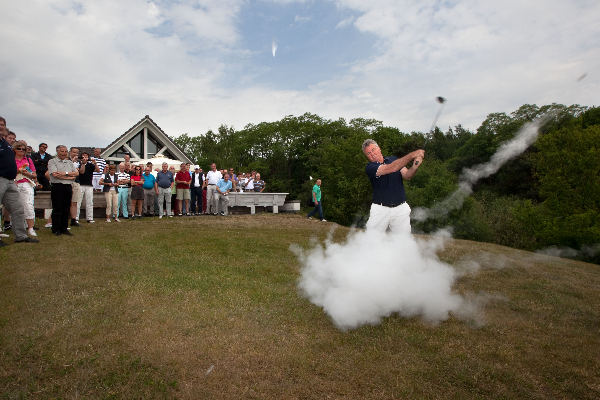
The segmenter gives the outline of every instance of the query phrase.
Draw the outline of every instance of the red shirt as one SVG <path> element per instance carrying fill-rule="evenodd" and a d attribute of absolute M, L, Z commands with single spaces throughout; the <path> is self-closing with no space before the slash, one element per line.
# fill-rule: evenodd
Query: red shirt
<path fill-rule="evenodd" d="M 131 178 L 131 180 L 140 182 L 142 179 L 141 175 L 132 175 Z"/>
<path fill-rule="evenodd" d="M 185 181 L 188 183 L 177 183 L 176 186 L 177 189 L 189 189 L 190 187 L 191 177 L 188 171 L 178 171 L 176 175 L 175 180 L 178 181 Z"/>

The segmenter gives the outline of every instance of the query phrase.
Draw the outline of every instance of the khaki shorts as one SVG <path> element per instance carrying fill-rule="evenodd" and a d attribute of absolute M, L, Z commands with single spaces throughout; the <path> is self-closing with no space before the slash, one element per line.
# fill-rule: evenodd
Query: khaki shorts
<path fill-rule="evenodd" d="M 72 182 L 72 198 L 71 202 L 77 202 L 79 198 L 80 194 L 80 183 L 74 182 Z"/>
<path fill-rule="evenodd" d="M 191 196 L 190 189 L 185 189 L 177 188 L 176 191 L 176 199 L 179 200 L 190 200 L 191 198 Z"/>

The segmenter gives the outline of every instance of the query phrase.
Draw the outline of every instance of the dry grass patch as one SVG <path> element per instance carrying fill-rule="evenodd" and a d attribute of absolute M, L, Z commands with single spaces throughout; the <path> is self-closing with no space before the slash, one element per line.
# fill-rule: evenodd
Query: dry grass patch
<path fill-rule="evenodd" d="M 346 333 L 336 330 L 321 310 L 297 294 L 298 263 L 288 246 L 293 242 L 307 247 L 312 236 L 323 240 L 334 224 L 309 221 L 300 216 L 263 214 L 250 216 L 151 219 L 73 228 L 73 238 L 56 238 L 43 231 L 40 245 L 15 245 L 2 249 L 0 285 L 3 294 L 0 306 L 0 392 L 4 398 L 279 398 L 283 399 L 482 398 L 597 398 L 600 394 L 599 358 L 600 276 L 598 266 L 523 252 L 494 245 L 454 240 L 440 256 L 448 262 L 460 264 L 465 258 L 478 259 L 481 270 L 464 275 L 457 284 L 457 291 L 493 295 L 484 308 L 485 324 L 478 328 L 453 318 L 433 328 L 417 319 L 387 318 L 379 326 L 366 326 Z M 334 233 L 335 240 L 342 240 L 349 230 L 340 226 Z"/>

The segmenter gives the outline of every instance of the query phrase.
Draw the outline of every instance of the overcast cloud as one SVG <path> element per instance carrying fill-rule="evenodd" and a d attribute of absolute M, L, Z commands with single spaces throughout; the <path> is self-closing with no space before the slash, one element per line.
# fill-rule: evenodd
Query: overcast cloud
<path fill-rule="evenodd" d="M 597 105 L 599 85 L 600 2 L 559 0 L 486 2 L 472 1 L 395 1 L 391 0 L 281 1 L 204 0 L 196 1 L 21 1 L 0 0 L 2 53 L 0 57 L 0 114 L 7 119 L 9 127 L 34 145 L 43 140 L 51 144 L 105 146 L 148 113 L 169 135 L 200 134 L 224 124 L 240 129 L 247 124 L 282 119 L 285 115 L 312 112 L 331 119 L 361 117 L 375 118 L 404 131 L 427 131 L 438 108 L 434 97 L 441 95 L 449 100 L 437 124 L 444 129 L 459 124 L 475 129 L 490 112 L 510 112 L 525 103 L 547 104 L 552 103 Z M 279 45 L 275 58 L 271 47 L 274 41 Z M 578 83 L 577 79 L 586 72 L 588 76 Z"/>

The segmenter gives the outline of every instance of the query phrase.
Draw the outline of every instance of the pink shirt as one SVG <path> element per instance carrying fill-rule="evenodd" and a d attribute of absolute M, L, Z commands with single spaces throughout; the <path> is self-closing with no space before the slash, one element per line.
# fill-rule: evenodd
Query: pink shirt
<path fill-rule="evenodd" d="M 29 166 L 30 170 L 35 173 L 35 167 L 33 164 L 33 162 L 29 162 L 29 160 L 27 157 L 23 157 L 21 160 L 15 158 L 17 169 L 18 170 L 25 165 L 25 166 Z M 21 183 L 28 182 L 28 178 L 24 178 L 18 181 L 17 182 L 17 183 Z"/>

